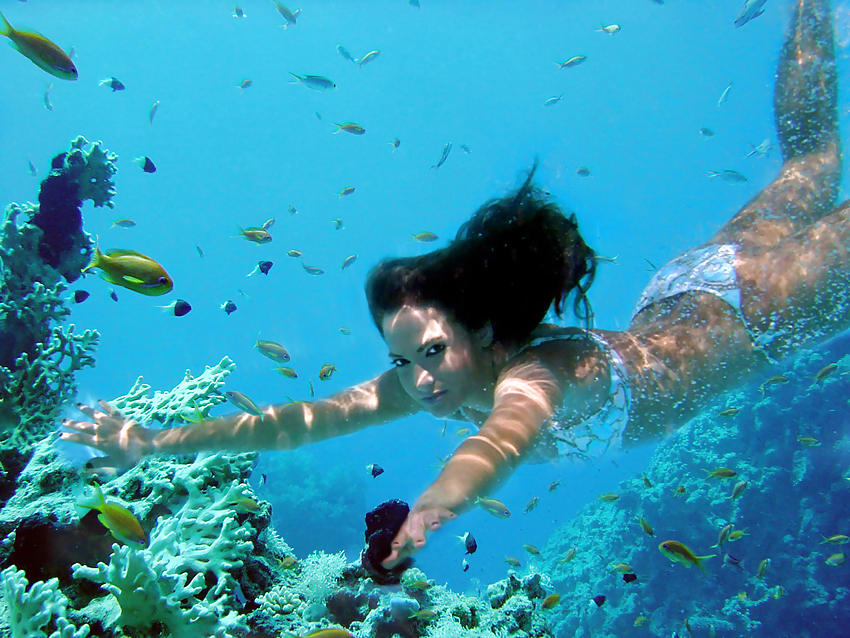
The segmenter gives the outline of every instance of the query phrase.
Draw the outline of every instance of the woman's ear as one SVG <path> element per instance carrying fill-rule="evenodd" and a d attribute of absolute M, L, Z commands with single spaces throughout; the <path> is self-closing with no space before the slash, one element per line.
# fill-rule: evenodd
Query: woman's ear
<path fill-rule="evenodd" d="M 482 348 L 487 348 L 493 344 L 493 331 L 492 324 L 488 321 L 484 327 L 475 332 L 475 339 L 478 346 Z"/>

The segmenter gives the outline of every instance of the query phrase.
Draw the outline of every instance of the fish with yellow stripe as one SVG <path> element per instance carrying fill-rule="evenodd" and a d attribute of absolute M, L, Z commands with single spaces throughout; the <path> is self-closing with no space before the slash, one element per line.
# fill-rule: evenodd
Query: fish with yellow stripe
<path fill-rule="evenodd" d="M 101 270 L 101 277 L 112 284 L 123 287 L 148 296 L 157 296 L 165 294 L 171 291 L 173 287 L 173 280 L 159 263 L 147 256 L 134 251 L 122 249 L 113 249 L 104 254 L 96 245 L 94 256 L 90 264 L 84 268 L 83 272 L 96 267 Z"/>
<path fill-rule="evenodd" d="M 12 47 L 30 60 L 40 68 L 58 78 L 68 80 L 77 80 L 78 72 L 71 58 L 57 45 L 39 33 L 34 31 L 16 30 L 0 11 L 0 35 L 9 38 Z"/>

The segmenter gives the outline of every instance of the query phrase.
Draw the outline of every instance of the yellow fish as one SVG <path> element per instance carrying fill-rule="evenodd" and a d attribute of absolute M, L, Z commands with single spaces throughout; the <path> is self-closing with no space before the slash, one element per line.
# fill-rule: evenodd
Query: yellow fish
<path fill-rule="evenodd" d="M 99 268 L 103 279 L 111 283 L 148 296 L 157 296 L 165 294 L 171 291 L 173 287 L 173 280 L 159 263 L 149 257 L 131 250 L 117 249 L 110 250 L 104 255 L 96 245 L 94 257 L 91 262 L 83 271 L 93 268 Z"/>
<path fill-rule="evenodd" d="M 333 373 L 339 370 L 332 364 L 324 364 L 321 368 L 318 376 L 320 380 L 324 381 L 330 379 Z"/>
<path fill-rule="evenodd" d="M 272 237 L 268 231 L 262 228 L 253 228 L 243 229 L 240 227 L 240 232 L 237 236 L 243 236 L 248 241 L 260 244 L 268 243 L 272 241 Z"/>
<path fill-rule="evenodd" d="M 704 571 L 706 571 L 700 562 L 706 559 L 713 557 L 717 555 L 697 556 L 684 544 L 674 540 L 662 541 L 658 546 L 660 552 L 673 562 L 677 562 L 689 568 L 691 565 L 695 565 Z"/>
<path fill-rule="evenodd" d="M 361 135 L 365 134 L 366 130 L 361 126 L 355 123 L 351 122 L 347 122 L 342 124 L 334 124 L 338 127 L 334 134 L 343 131 L 348 132 L 355 135 Z"/>
<path fill-rule="evenodd" d="M 110 532 L 114 538 L 135 549 L 145 549 L 148 544 L 148 539 L 137 518 L 128 508 L 114 503 L 106 502 L 100 487 L 95 483 L 95 502 L 91 503 L 81 499 L 77 503 L 77 507 L 95 510 L 99 512 L 98 519 Z"/>
<path fill-rule="evenodd" d="M 486 498 L 477 497 L 475 503 L 492 515 L 498 518 L 504 519 L 510 517 L 510 512 L 506 505 L 499 500 L 485 497 Z"/>
<path fill-rule="evenodd" d="M 10 38 L 11 46 L 35 64 L 50 74 L 61 79 L 70 80 L 77 80 L 78 72 L 70 57 L 57 45 L 37 32 L 31 31 L 19 31 L 14 29 L 2 13 L 0 11 L 0 35 Z"/>

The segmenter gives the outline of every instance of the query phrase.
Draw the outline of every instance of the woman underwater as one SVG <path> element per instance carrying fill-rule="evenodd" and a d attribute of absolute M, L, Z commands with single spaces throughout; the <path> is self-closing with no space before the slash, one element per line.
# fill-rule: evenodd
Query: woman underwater
<path fill-rule="evenodd" d="M 560 316 L 569 297 L 579 318 L 591 319 L 586 294 L 595 273 L 595 256 L 580 235 L 574 217 L 567 217 L 532 184 L 534 169 L 516 193 L 487 203 L 463 226 L 449 246 L 419 257 L 384 260 L 370 274 L 365 288 L 372 317 L 387 345 L 393 367 L 378 377 L 318 401 L 269 406 L 263 419 L 242 413 L 168 430 L 147 429 L 124 418 L 103 401 L 100 409 L 78 406 L 92 422 L 65 421 L 62 439 L 99 449 L 116 465 L 131 465 L 149 453 L 179 454 L 207 450 L 286 450 L 419 413 L 466 419 L 480 428 L 460 445 L 436 479 L 414 503 L 383 564 L 389 569 L 424 546 L 428 535 L 490 493 L 524 461 L 568 455 L 597 456 L 609 447 L 658 438 L 692 417 L 710 401 L 805 347 L 820 343 L 850 326 L 850 203 L 835 208 L 841 168 L 833 35 L 828 0 L 798 0 L 778 65 L 775 92 L 775 119 L 784 163 L 777 178 L 747 204 L 710 240 L 659 269 L 640 299 L 628 330 L 621 332 L 564 328 L 542 323 L 551 307 Z"/>

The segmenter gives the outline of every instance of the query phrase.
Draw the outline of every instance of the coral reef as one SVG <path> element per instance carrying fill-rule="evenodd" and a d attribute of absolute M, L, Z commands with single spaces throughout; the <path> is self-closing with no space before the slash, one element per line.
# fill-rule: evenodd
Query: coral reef
<path fill-rule="evenodd" d="M 839 359 L 840 353 L 825 351 L 804 353 L 775 378 L 727 397 L 725 402 L 703 413 L 658 446 L 646 475 L 621 483 L 617 501 L 588 504 L 575 520 L 552 535 L 539 567 L 552 575 L 555 590 L 564 596 L 556 626 L 558 636 L 628 635 L 636 630 L 647 636 L 688 635 L 734 636 L 781 626 L 787 635 L 804 636 L 846 634 L 848 587 L 844 565 L 830 565 L 825 559 L 841 552 L 841 545 L 824 542 L 824 537 L 847 533 L 850 523 L 846 458 L 850 442 L 844 410 L 849 359 L 838 360 L 838 370 L 822 380 L 812 380 L 820 370 Z M 704 561 L 705 572 L 670 562 L 656 547 L 665 540 L 682 541 L 698 555 L 716 555 Z M 638 580 L 627 583 L 612 565 L 626 562 Z M 725 467 L 737 474 L 727 479 L 712 477 L 709 473 Z M 721 543 L 720 531 L 730 523 L 737 534 Z M 596 595 L 607 596 L 603 607 L 587 603 Z M 641 528 L 640 518 L 651 526 L 654 537 Z M 744 492 L 732 497 L 737 484 Z M 574 548 L 572 561 L 563 559 Z M 730 407 L 739 411 L 719 413 Z"/>
<path fill-rule="evenodd" d="M 24 464 L 16 455 L 25 458 L 33 446 L 55 428 L 57 415 L 76 393 L 75 372 L 94 363 L 93 353 L 98 341 L 98 335 L 94 330 L 76 334 L 74 325 L 62 326 L 70 313 L 62 296 L 68 282 L 75 281 L 91 258 L 92 242 L 83 230 L 81 208 L 84 201 L 91 200 L 95 206 L 110 206 L 115 187 L 110 178 L 115 172 L 115 156 L 96 143 L 87 151 L 88 141 L 79 136 L 71 145 L 71 150 L 54 158 L 50 175 L 41 183 L 38 205 L 8 205 L 0 231 L 0 445 L 6 463 Z"/>

